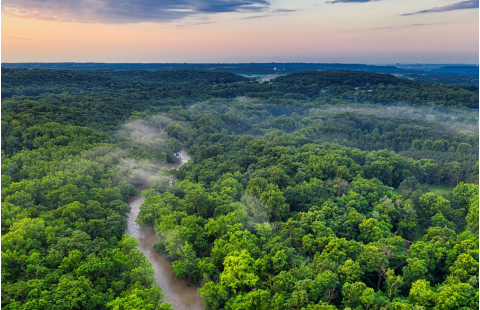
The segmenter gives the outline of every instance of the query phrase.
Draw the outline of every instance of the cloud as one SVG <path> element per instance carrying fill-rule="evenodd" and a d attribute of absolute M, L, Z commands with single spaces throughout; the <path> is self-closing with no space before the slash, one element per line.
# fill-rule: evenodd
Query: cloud
<path fill-rule="evenodd" d="M 373 28 L 374 29 L 378 30 L 385 29 L 389 29 L 406 28 L 415 27 L 428 26 L 433 24 L 409 24 L 411 25 L 394 26 L 381 27 Z"/>
<path fill-rule="evenodd" d="M 271 16 L 272 15 L 262 15 L 258 16 L 251 16 L 240 18 L 243 19 L 254 19 L 263 18 Z"/>
<path fill-rule="evenodd" d="M 273 14 L 280 13 L 285 13 L 281 15 L 287 15 L 292 12 L 296 12 L 298 10 L 294 9 L 274 9 L 276 10 L 272 10 L 269 12 Z M 249 19 L 256 19 L 268 17 L 273 15 L 269 14 L 266 14 L 264 15 L 257 15 L 249 16 L 241 18 L 242 19 L 248 20 Z"/>
<path fill-rule="evenodd" d="M 21 37 L 7 37 L 8 39 L 21 40 L 32 40 L 32 39 Z"/>
<path fill-rule="evenodd" d="M 277 9 L 272 12 L 276 13 L 288 13 L 298 11 L 295 9 Z"/>
<path fill-rule="evenodd" d="M 379 1 L 381 0 L 334 0 L 332 1 L 327 1 L 326 3 L 334 4 L 337 3 L 363 3 Z"/>
<path fill-rule="evenodd" d="M 148 22 L 167 22 L 201 14 L 211 14 L 231 12 L 259 12 L 265 10 L 270 4 L 269 0 L 150 0 L 41 0 L 3 0 L 2 5 L 2 13 L 11 16 L 46 20 L 69 21 L 88 23 L 114 23 L 118 24 Z"/>
<path fill-rule="evenodd" d="M 410 13 L 403 14 L 400 16 L 408 16 L 412 15 L 430 13 L 441 12 L 445 12 L 457 10 L 468 9 L 478 9 L 479 7 L 479 0 L 465 0 L 467 1 L 463 1 L 449 5 L 440 7 L 435 7 L 431 9 Z"/>
<path fill-rule="evenodd" d="M 179 27 L 188 27 L 192 26 L 203 25 L 211 24 L 214 22 L 208 21 L 201 21 L 199 22 L 185 22 L 178 25 L 176 26 Z"/>

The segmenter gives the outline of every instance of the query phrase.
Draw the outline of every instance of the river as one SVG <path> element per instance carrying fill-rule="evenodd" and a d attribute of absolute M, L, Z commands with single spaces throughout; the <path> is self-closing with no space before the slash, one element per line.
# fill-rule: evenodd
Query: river
<path fill-rule="evenodd" d="M 139 213 L 141 204 L 144 202 L 145 198 L 141 195 L 141 191 L 148 188 L 148 183 L 137 187 L 139 194 L 133 196 L 128 200 L 131 210 L 127 219 L 127 233 L 131 236 L 135 237 L 140 243 L 139 248 L 151 263 L 155 272 L 154 276 L 157 284 L 163 289 L 164 301 L 171 303 L 175 310 L 202 310 L 205 308 L 201 298 L 197 292 L 198 286 L 189 282 L 187 279 L 176 279 L 174 275 L 171 262 L 167 260 L 166 254 L 160 254 L 151 247 L 158 239 L 152 226 L 141 226 L 136 223 L 136 219 Z M 190 157 L 184 149 L 178 155 L 176 163 L 167 165 L 171 169 L 177 169 L 185 163 L 189 161 Z"/>

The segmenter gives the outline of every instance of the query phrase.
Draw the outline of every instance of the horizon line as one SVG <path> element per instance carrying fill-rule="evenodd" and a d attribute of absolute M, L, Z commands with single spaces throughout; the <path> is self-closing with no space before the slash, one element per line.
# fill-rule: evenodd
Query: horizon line
<path fill-rule="evenodd" d="M 2 66 L 4 64 L 335 64 L 358 65 L 370 65 L 377 66 L 394 65 L 398 64 L 403 65 L 417 64 L 428 65 L 462 65 L 479 66 L 479 63 L 452 63 L 420 62 L 405 62 L 377 63 L 372 63 L 336 62 L 90 62 L 77 62 L 73 61 L 54 62 L 24 61 L 18 61 L 16 62 L 1 62 Z"/>

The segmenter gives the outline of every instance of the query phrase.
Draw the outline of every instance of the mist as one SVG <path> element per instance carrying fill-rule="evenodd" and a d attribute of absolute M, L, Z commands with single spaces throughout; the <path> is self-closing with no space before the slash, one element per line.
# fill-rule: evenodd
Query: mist
<path fill-rule="evenodd" d="M 407 119 L 420 120 L 431 122 L 435 122 L 447 125 L 452 129 L 460 133 L 476 134 L 479 132 L 478 125 L 478 121 L 479 117 L 478 112 L 469 112 L 469 110 L 456 108 L 441 109 L 435 108 L 423 108 L 403 105 L 391 106 L 387 106 L 360 104 L 349 104 L 347 105 L 324 105 L 310 109 L 309 112 L 310 115 L 319 115 L 331 112 L 337 113 L 350 112 L 354 112 L 360 114 L 370 114 L 378 116 L 393 116 Z"/>
<path fill-rule="evenodd" d="M 173 168 L 172 164 L 168 162 L 169 159 L 175 161 L 175 155 L 168 143 L 169 137 L 163 128 L 167 124 L 171 122 L 172 120 L 162 115 L 155 115 L 144 120 L 140 119 L 133 120 L 126 123 L 116 132 L 114 133 L 114 137 L 117 142 L 118 146 L 109 144 L 98 146 L 93 149 L 86 152 L 85 156 L 102 164 L 113 166 L 113 173 L 117 180 L 136 186 L 146 183 L 155 184 L 157 188 L 169 186 L 168 185 L 172 177 L 169 171 Z"/>

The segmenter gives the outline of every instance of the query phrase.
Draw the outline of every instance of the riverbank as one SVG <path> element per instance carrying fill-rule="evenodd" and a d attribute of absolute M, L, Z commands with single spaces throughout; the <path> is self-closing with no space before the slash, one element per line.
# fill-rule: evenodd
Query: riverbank
<path fill-rule="evenodd" d="M 197 292 L 198 286 L 190 282 L 186 279 L 176 279 L 173 270 L 171 262 L 167 260 L 166 254 L 160 254 L 153 249 L 153 245 L 158 239 L 152 226 L 141 226 L 136 223 L 136 219 L 140 211 L 140 207 L 145 199 L 140 193 L 149 187 L 148 182 L 137 187 L 138 194 L 129 198 L 128 203 L 131 207 L 131 211 L 127 219 L 127 233 L 138 240 L 140 244 L 138 248 L 142 251 L 151 263 L 155 272 L 154 277 L 157 285 L 161 286 L 164 296 L 164 301 L 171 303 L 175 310 L 202 310 L 205 308 L 201 298 Z M 190 157 L 185 150 L 181 150 L 176 163 L 167 165 L 170 169 L 177 169 L 190 160 Z"/>

